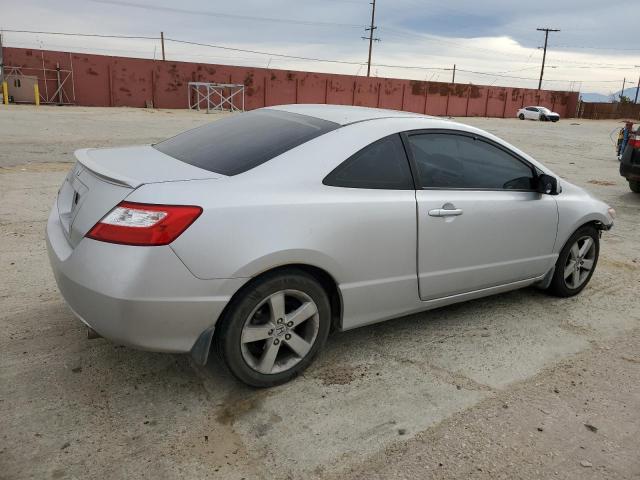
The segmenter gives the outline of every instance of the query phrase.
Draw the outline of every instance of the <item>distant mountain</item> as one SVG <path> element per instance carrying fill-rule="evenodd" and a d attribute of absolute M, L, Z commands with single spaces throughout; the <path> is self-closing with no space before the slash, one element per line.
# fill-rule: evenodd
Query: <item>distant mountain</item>
<path fill-rule="evenodd" d="M 610 102 L 610 98 L 609 95 L 606 95 L 598 93 L 581 93 L 581 97 L 584 102 L 606 102 L 606 103 Z"/>
<path fill-rule="evenodd" d="M 583 101 L 588 102 L 602 102 L 609 103 L 612 101 L 612 97 L 619 98 L 620 94 L 620 90 L 611 94 L 607 95 L 599 93 L 581 93 L 581 97 Z M 636 92 L 636 86 L 624 89 L 624 95 L 628 97 L 633 102 L 635 98 Z M 640 103 L 640 94 L 638 100 Z"/>

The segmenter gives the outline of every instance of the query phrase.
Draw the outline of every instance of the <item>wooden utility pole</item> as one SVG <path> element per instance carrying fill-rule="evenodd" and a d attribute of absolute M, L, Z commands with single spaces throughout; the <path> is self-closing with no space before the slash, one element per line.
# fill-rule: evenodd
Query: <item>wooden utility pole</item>
<path fill-rule="evenodd" d="M 634 100 L 634 104 L 637 104 L 639 89 L 640 91 L 640 79 L 639 77 L 638 84 L 636 90 L 635 98 Z"/>
<path fill-rule="evenodd" d="M 375 25 L 375 10 L 376 0 L 372 0 L 371 5 L 372 5 L 371 20 L 370 27 L 364 29 L 370 34 L 366 37 L 361 37 L 361 38 L 369 41 L 368 59 L 367 66 L 367 77 L 371 76 L 370 75 L 371 64 L 372 50 L 373 41 L 380 41 L 380 38 L 374 38 L 374 32 L 377 28 Z"/>
<path fill-rule="evenodd" d="M 537 28 L 538 31 L 544 31 L 545 33 L 545 38 L 543 56 L 541 69 L 539 81 L 538 90 L 542 89 L 541 88 L 544 71 L 545 62 L 546 58 L 546 54 L 548 41 L 548 36 L 549 32 L 559 32 L 560 30 L 559 29 L 541 28 Z"/>
<path fill-rule="evenodd" d="M 4 71 L 3 56 L 2 37 L 2 33 L 0 33 L 0 84 L 1 84 L 4 78 Z"/>
<path fill-rule="evenodd" d="M 453 68 L 452 83 L 455 83 L 456 65 L 456 63 L 455 65 L 454 63 Z"/>
<path fill-rule="evenodd" d="M 162 60 L 165 61 L 165 51 L 164 36 L 164 32 L 161 31 L 161 38 L 160 36 L 161 42 Z"/>
<path fill-rule="evenodd" d="M 2 33 L 0 33 L 0 104 L 8 104 L 8 87 L 4 79 L 4 71 L 3 54 L 2 37 Z"/>
<path fill-rule="evenodd" d="M 623 78 L 622 90 L 621 91 L 619 97 L 620 103 L 622 103 L 622 98 L 623 100 L 625 86 L 626 82 L 626 78 Z"/>

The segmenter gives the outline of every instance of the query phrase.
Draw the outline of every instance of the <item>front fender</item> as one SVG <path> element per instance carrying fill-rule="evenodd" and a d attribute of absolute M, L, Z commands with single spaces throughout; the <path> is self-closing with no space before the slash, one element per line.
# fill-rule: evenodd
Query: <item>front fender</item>
<path fill-rule="evenodd" d="M 590 212 L 590 213 L 582 215 L 570 222 L 562 222 L 562 213 L 560 211 L 561 219 L 554 249 L 554 253 L 559 253 L 574 232 L 584 225 L 591 223 L 595 223 L 601 226 L 601 229 L 609 230 L 612 227 L 613 221 L 606 211 L 609 208 L 605 206 L 606 208 L 604 213 L 599 211 Z"/>

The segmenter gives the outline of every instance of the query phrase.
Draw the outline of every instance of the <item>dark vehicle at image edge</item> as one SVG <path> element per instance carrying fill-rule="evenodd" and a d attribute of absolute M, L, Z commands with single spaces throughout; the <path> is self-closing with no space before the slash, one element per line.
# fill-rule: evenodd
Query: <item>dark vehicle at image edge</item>
<path fill-rule="evenodd" d="M 620 164 L 620 175 L 626 178 L 632 191 L 636 193 L 640 193 L 640 130 L 630 135 L 628 143 L 624 151 Z"/>

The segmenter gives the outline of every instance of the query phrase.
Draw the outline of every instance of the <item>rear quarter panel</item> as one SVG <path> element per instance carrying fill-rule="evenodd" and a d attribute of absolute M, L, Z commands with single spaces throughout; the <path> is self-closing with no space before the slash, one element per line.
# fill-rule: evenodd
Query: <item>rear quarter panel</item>
<path fill-rule="evenodd" d="M 376 128 L 377 122 L 365 122 L 331 132 L 245 173 L 221 179 L 145 185 L 136 190 L 127 200 L 141 202 L 191 204 L 202 206 L 204 211 L 201 217 L 170 246 L 195 276 L 203 279 L 253 277 L 272 268 L 292 264 L 306 264 L 322 268 L 335 279 L 342 295 L 346 328 L 397 315 L 415 308 L 418 301 L 416 262 L 416 204 L 414 190 L 383 190 L 342 188 L 322 185 L 323 178 L 341 162 L 363 147 L 403 126 Z"/>

